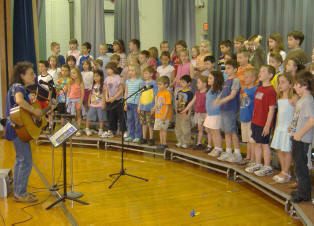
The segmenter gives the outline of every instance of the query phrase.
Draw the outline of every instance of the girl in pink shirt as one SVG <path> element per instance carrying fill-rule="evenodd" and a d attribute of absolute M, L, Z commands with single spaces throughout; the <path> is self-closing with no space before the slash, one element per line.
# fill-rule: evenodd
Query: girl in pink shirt
<path fill-rule="evenodd" d="M 178 66 L 177 72 L 176 76 L 173 81 L 174 81 L 172 85 L 174 86 L 175 90 L 175 94 L 181 89 L 180 80 L 182 76 L 186 75 L 190 75 L 190 76 L 193 80 L 194 76 L 194 68 L 192 64 L 190 63 L 189 58 L 189 54 L 188 50 L 183 50 L 179 52 L 179 57 L 180 63 Z"/>
<path fill-rule="evenodd" d="M 67 108 L 67 112 L 71 114 L 76 116 L 76 119 L 78 127 L 80 128 L 82 118 L 82 111 L 84 112 L 85 111 L 83 106 L 84 94 L 84 86 L 82 76 L 79 67 L 75 67 L 71 69 L 71 77 L 67 92 L 67 104 L 66 102 Z M 80 136 L 82 135 L 80 129 L 77 131 L 76 136 Z"/>

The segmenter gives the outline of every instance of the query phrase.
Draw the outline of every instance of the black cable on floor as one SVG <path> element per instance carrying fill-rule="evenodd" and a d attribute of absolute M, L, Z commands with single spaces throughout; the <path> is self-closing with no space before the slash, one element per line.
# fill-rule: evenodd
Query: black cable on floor
<path fill-rule="evenodd" d="M 29 218 L 25 220 L 13 223 L 12 226 L 19 224 L 20 224 L 30 221 L 32 218 L 33 220 L 33 215 L 26 211 L 25 209 L 27 209 L 27 208 L 39 205 L 45 202 L 50 198 L 50 193 L 47 197 L 47 198 L 40 202 L 26 206 L 22 208 L 20 208 L 21 210 L 22 211 L 29 216 Z"/>

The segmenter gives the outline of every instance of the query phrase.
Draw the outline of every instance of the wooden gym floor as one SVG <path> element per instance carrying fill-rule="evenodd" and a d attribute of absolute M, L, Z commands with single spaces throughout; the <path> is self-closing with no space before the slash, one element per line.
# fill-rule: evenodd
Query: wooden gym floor
<path fill-rule="evenodd" d="M 111 190 L 107 188 L 114 179 L 107 176 L 111 173 L 120 172 L 120 151 L 112 150 L 100 150 L 89 148 L 73 147 L 74 165 L 74 177 L 75 191 L 80 191 L 85 195 L 80 199 L 91 204 L 86 206 L 68 201 L 49 210 L 44 209 L 56 199 L 47 191 L 42 189 L 46 187 L 44 183 L 43 178 L 52 184 L 51 161 L 51 151 L 50 146 L 43 145 L 39 146 L 32 144 L 33 159 L 36 169 L 33 168 L 29 182 L 29 191 L 37 192 L 40 204 L 28 207 L 23 212 L 22 208 L 30 205 L 13 202 L 11 191 L 9 198 L 0 199 L 0 212 L 4 219 L 6 226 L 32 217 L 32 219 L 21 225 L 68 225 L 75 223 L 82 225 L 301 225 L 300 221 L 293 220 L 285 212 L 283 206 L 252 187 L 245 183 L 236 183 L 226 179 L 225 175 L 215 173 L 186 163 L 166 161 L 161 158 L 154 158 L 150 155 L 127 153 L 125 160 L 125 167 L 128 173 L 150 179 L 146 182 L 123 175 Z M 13 146 L 10 142 L 0 139 L 0 168 L 13 168 L 15 157 Z M 58 184 L 62 185 L 61 163 L 62 151 L 59 147 L 55 152 L 55 173 Z M 195 209 L 195 216 L 191 217 L 190 212 Z M 68 183 L 70 173 L 68 168 Z"/>

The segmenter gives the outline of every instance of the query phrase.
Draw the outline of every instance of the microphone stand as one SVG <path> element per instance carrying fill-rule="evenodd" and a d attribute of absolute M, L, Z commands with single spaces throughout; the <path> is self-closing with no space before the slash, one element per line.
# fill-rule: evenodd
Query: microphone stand
<path fill-rule="evenodd" d="M 52 185 L 50 189 L 48 190 L 53 191 L 58 191 L 59 189 L 56 181 L 55 180 L 55 169 L 54 152 L 54 147 L 51 143 L 51 149 L 52 157 L 51 162 L 52 160 Z M 54 128 L 53 115 L 53 110 L 51 110 L 49 116 L 49 123 L 48 130 L 50 135 L 54 134 L 53 133 Z M 48 86 L 49 88 L 49 94 L 48 99 L 51 103 L 52 96 L 52 93 L 54 88 L 50 86 Z"/>
<path fill-rule="evenodd" d="M 124 131 L 125 133 L 124 128 L 125 127 L 121 126 L 123 128 L 121 139 L 121 168 L 119 173 L 110 174 L 109 176 L 111 177 L 115 175 L 118 175 L 112 183 L 108 188 L 111 189 L 113 185 L 117 182 L 120 177 L 124 175 L 136 178 L 141 180 L 148 181 L 148 179 L 140 177 L 130 174 L 126 173 L 126 169 L 124 169 Z M 120 99 L 118 103 L 111 108 L 111 109 L 115 109 L 116 108 L 120 105 L 121 106 L 122 104 L 122 122 L 120 123 L 125 123 L 125 115 L 123 107 L 124 103 L 130 98 L 135 95 L 139 94 L 144 91 L 148 90 L 148 88 L 142 88 L 135 92 L 125 99 L 123 98 Z"/>

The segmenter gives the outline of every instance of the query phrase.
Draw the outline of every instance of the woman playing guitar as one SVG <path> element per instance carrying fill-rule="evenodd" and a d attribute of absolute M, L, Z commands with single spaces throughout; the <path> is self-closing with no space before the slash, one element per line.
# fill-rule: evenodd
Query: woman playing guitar
<path fill-rule="evenodd" d="M 33 65 L 29 62 L 20 62 L 15 65 L 13 73 L 11 80 L 11 84 L 8 91 L 6 99 L 6 105 L 5 114 L 7 119 L 5 131 L 5 138 L 13 142 L 15 147 L 16 155 L 16 160 L 14 168 L 14 200 L 18 202 L 36 202 L 37 198 L 32 194 L 27 192 L 28 179 L 31 172 L 32 166 L 32 156 L 30 144 L 29 142 L 23 142 L 17 135 L 13 126 L 13 122 L 9 120 L 10 113 L 10 109 L 18 106 L 36 117 L 41 117 L 43 113 L 41 109 L 38 109 L 31 106 L 30 96 L 30 92 L 26 88 L 35 84 L 35 75 L 33 69 Z"/>

